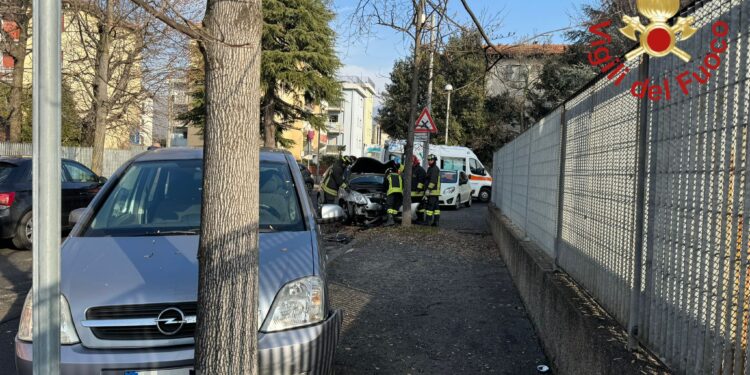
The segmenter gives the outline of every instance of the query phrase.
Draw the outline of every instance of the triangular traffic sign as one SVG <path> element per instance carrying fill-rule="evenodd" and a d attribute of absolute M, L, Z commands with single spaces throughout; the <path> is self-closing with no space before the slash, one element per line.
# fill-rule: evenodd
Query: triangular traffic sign
<path fill-rule="evenodd" d="M 415 133 L 430 133 L 437 134 L 438 130 L 429 112 L 428 108 L 424 108 L 417 120 L 415 128 Z"/>

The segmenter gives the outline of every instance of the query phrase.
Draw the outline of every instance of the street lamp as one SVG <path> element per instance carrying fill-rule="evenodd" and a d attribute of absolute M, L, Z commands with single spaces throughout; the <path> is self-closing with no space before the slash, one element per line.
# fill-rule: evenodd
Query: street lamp
<path fill-rule="evenodd" d="M 447 92 L 447 99 L 446 120 L 446 128 L 445 141 L 445 145 L 448 145 L 449 127 L 450 110 L 451 98 L 451 94 L 453 90 L 453 86 L 451 84 L 447 84 L 445 87 L 445 91 Z"/>

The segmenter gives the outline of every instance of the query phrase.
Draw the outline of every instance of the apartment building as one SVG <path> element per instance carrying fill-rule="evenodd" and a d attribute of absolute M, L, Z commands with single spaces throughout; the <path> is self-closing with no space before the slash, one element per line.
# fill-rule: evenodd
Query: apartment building
<path fill-rule="evenodd" d="M 366 146 L 372 144 L 375 137 L 376 128 L 373 121 L 374 103 L 376 92 L 374 83 L 369 79 L 364 79 L 357 77 L 341 77 L 342 83 L 342 102 L 329 105 L 327 109 L 328 121 L 328 142 L 326 150 L 326 154 L 333 154 L 342 153 L 359 157 L 366 155 Z"/>

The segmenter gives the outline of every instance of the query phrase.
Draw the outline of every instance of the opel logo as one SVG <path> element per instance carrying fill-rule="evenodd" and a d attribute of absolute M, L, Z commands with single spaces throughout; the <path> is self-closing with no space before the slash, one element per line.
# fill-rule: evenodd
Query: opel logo
<path fill-rule="evenodd" d="M 156 320 L 157 329 L 163 334 L 169 336 L 174 335 L 180 331 L 180 330 L 186 322 L 184 314 L 179 308 L 171 307 L 160 312 Z"/>

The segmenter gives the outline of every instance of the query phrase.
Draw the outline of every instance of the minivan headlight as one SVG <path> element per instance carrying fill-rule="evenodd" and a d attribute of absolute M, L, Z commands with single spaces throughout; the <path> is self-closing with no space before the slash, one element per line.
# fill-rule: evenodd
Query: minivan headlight
<path fill-rule="evenodd" d="M 313 324 L 323 321 L 325 318 L 325 306 L 324 285 L 322 279 L 316 276 L 310 276 L 287 283 L 276 296 L 263 325 L 260 331 L 267 332 L 271 332 L 280 331 Z"/>
<path fill-rule="evenodd" d="M 81 342 L 75 330 L 68 302 L 63 295 L 61 295 L 60 306 L 60 310 L 61 316 L 60 320 L 61 328 L 61 344 L 67 345 L 76 344 Z M 25 301 L 22 311 L 18 331 L 18 339 L 23 341 L 32 342 L 33 332 L 33 298 L 31 290 L 27 295 Z"/>
<path fill-rule="evenodd" d="M 445 188 L 444 194 L 451 194 L 455 192 L 455 187 L 450 187 L 446 189 Z"/>

